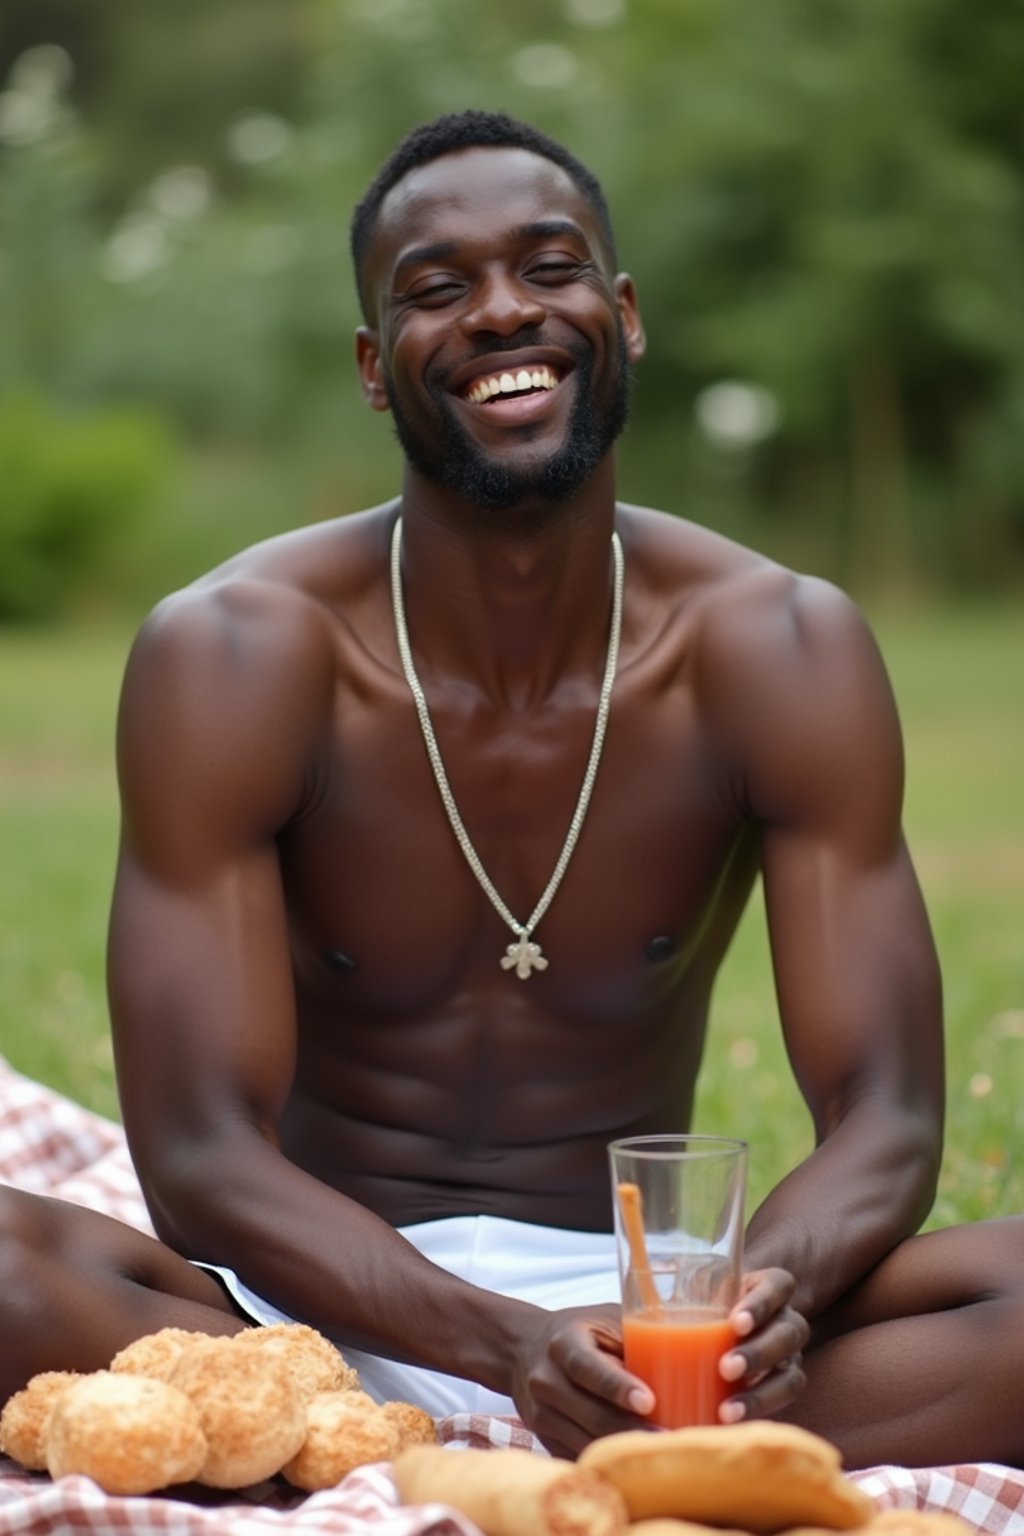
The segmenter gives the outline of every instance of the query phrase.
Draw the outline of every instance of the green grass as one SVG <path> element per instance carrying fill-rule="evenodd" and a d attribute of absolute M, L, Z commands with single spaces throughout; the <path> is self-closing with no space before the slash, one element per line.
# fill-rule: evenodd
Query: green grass
<path fill-rule="evenodd" d="M 908 759 L 907 829 L 938 941 L 945 979 L 949 1068 L 949 1125 L 940 1194 L 929 1225 L 1024 1209 L 1024 1159 L 1014 1153 L 1024 1140 L 1024 712 L 1020 702 L 1021 619 L 1014 610 L 939 609 L 874 615 L 903 715 Z M 103 951 L 117 834 L 113 736 L 117 689 L 130 638 L 126 630 L 0 636 L 0 1048 L 15 1066 L 109 1115 L 117 1112 L 104 998 Z M 809 1123 L 790 1078 L 779 1036 L 760 906 L 756 900 L 741 928 L 720 982 L 698 1106 L 698 1127 L 744 1134 L 752 1141 L 752 1202 L 810 1147 Z"/>

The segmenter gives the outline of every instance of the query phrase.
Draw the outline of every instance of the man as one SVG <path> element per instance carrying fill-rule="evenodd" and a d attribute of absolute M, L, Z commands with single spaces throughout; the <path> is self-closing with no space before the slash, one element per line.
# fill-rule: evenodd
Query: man
<path fill-rule="evenodd" d="M 936 1319 L 905 1316 L 973 1302 L 974 1277 L 946 1233 L 902 1246 L 930 1208 L 939 1164 L 943 1092 L 939 977 L 925 913 L 900 828 L 901 746 L 893 700 L 869 632 L 847 599 L 686 521 L 616 502 L 613 448 L 645 340 L 631 280 L 617 271 L 608 213 L 595 180 L 561 147 L 503 116 L 467 112 L 418 130 L 396 151 L 356 211 L 352 241 L 365 317 L 356 348 L 367 403 L 392 415 L 405 458 L 401 495 L 387 505 L 258 545 L 160 606 L 144 627 L 128 664 L 118 736 L 124 826 L 110 937 L 110 998 L 125 1125 L 162 1247 L 90 1214 L 17 1199 L 5 1210 L 10 1298 L 23 1297 L 8 1380 L 50 1364 L 100 1364 L 126 1339 L 165 1322 L 230 1331 L 249 1318 L 297 1317 L 335 1337 L 375 1391 L 445 1408 L 513 1406 L 552 1449 L 572 1455 L 594 1435 L 647 1422 L 652 1395 L 622 1367 L 611 1272 L 608 1140 L 687 1127 L 715 975 L 758 871 L 764 882 L 783 1030 L 818 1144 L 752 1216 L 724 1418 L 784 1411 L 798 1394 L 810 1319 L 809 1387 L 790 1414 L 838 1440 L 850 1460 L 937 1459 L 973 1454 L 978 1435 L 911 1382 L 879 1380 L 877 1367 L 941 1340 Z M 63 1312 L 79 1321 L 46 1333 L 38 1318 Z M 1006 1453 L 986 1421 L 985 1455 Z M 928 1254 L 946 1253 L 927 1291 Z"/>

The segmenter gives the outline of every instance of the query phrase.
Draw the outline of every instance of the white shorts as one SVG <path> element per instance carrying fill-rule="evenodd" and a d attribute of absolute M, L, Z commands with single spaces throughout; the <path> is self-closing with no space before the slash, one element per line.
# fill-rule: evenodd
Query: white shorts
<path fill-rule="evenodd" d="M 459 1216 L 402 1227 L 398 1232 L 434 1264 L 478 1287 L 550 1310 L 617 1301 L 620 1295 L 614 1235 L 573 1231 L 488 1216 Z M 364 1389 L 379 1401 L 398 1400 L 414 1403 L 438 1418 L 457 1412 L 516 1414 L 513 1400 L 465 1379 L 393 1361 L 344 1346 L 345 1360 L 358 1370 Z M 231 1269 L 202 1263 L 197 1266 L 218 1276 L 242 1313 L 262 1324 L 295 1320 L 251 1291 Z"/>

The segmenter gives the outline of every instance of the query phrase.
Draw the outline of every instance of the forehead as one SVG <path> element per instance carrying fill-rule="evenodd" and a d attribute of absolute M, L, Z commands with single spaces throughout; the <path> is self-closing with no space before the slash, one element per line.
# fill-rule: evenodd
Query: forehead
<path fill-rule="evenodd" d="M 395 264 L 411 249 L 448 242 L 460 245 L 475 241 L 497 241 L 533 224 L 557 220 L 575 223 L 596 254 L 603 251 L 598 219 L 586 197 L 563 168 L 530 151 L 514 148 L 474 148 L 448 154 L 412 170 L 390 190 L 382 203 L 369 253 L 368 269 L 373 278 L 386 281 Z"/>

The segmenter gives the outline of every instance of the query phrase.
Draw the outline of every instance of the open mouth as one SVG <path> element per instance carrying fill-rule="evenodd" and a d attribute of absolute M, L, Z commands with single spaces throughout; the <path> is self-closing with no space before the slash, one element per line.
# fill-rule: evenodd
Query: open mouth
<path fill-rule="evenodd" d="M 463 398 L 472 404 L 485 405 L 500 398 L 520 398 L 549 393 L 557 387 L 564 375 L 547 364 L 479 377 L 472 381 L 463 392 Z"/>

